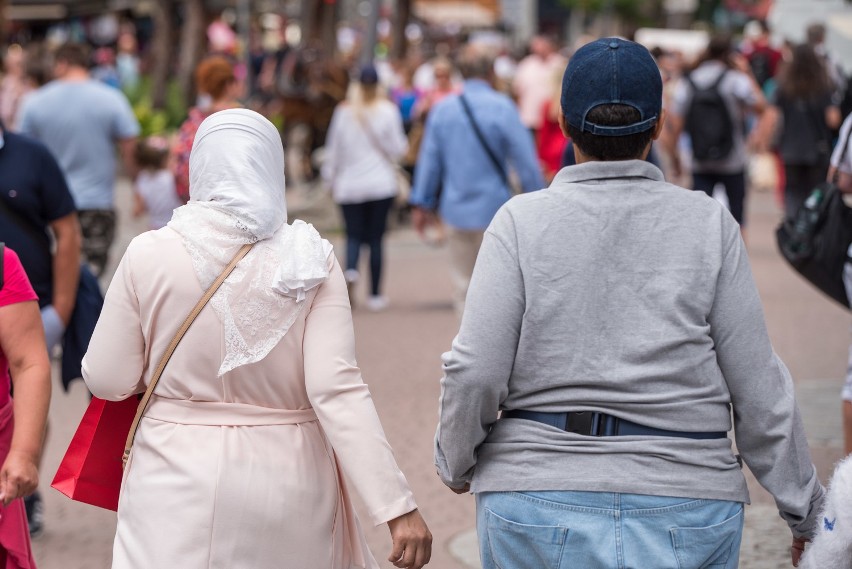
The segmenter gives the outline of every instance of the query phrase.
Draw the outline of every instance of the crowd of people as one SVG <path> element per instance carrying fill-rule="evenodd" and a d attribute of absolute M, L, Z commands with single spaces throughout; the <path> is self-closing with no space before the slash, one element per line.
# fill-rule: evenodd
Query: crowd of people
<path fill-rule="evenodd" d="M 788 371 L 770 346 L 745 247 L 750 162 L 755 155 L 771 158 L 783 218 L 794 219 L 815 186 L 835 176 L 842 191 L 852 191 L 850 91 L 839 64 L 824 48 L 825 27 L 808 27 L 806 43 L 775 46 L 765 22 L 752 22 L 741 42 L 715 35 L 697 60 L 617 38 L 585 39 L 564 50 L 553 37 L 537 36 L 519 60 L 488 45 L 436 46 L 434 57 L 354 66 L 324 136 L 320 177 L 339 209 L 346 239 L 339 263 L 330 246 L 309 224 L 287 221 L 282 132 L 247 105 L 254 99 L 233 59 L 218 54 L 203 58 L 194 75 L 197 98 L 177 132 L 145 136 L 123 89 L 141 80 L 133 35 L 122 35 L 116 52 L 68 43 L 46 56 L 14 45 L 5 49 L 0 86 L 0 243 L 4 243 L 0 293 L 0 497 L 8 506 L 0 520 L 0 544 L 20 567 L 34 567 L 28 536 L 40 533 L 45 518 L 37 484 L 50 395 L 49 357 L 62 349 L 64 385 L 82 375 L 94 395 L 118 401 L 145 391 L 154 370 L 147 358 L 163 350 L 191 307 L 237 253 L 252 246 L 180 345 L 141 424 L 121 495 L 113 568 L 249 564 L 253 567 L 376 567 L 354 514 L 346 484 L 360 492 L 375 524 L 388 523 L 394 544 L 389 560 L 399 567 L 420 568 L 430 560 L 431 536 L 392 454 L 354 357 L 351 308 L 360 308 L 361 248 L 369 248 L 367 310 L 386 310 L 384 243 L 392 211 L 409 211 L 413 228 L 428 241 L 446 245 L 460 332 L 445 357 L 435 458 L 441 480 L 454 492 L 475 492 L 483 567 L 526 568 L 531 557 L 581 559 L 581 566 L 609 567 L 625 556 L 661 567 L 737 567 L 747 489 L 740 467 L 744 461 L 774 497 L 793 534 L 794 564 L 817 531 L 825 495 L 808 452 Z M 132 180 L 135 216 L 147 216 L 149 231 L 132 242 L 101 299 L 117 230 L 115 183 L 122 174 Z M 852 346 L 843 395 L 845 454 L 852 454 Z M 206 436 L 212 427 L 232 426 L 220 440 Z M 281 530 L 281 511 L 303 522 Z M 597 538 L 620 531 L 625 537 L 602 546 Z M 160 503 L 144 498 L 158 492 L 180 499 Z M 846 263 L 846 293 L 852 298 L 852 263 Z M 258 62 L 257 70 L 274 74 L 279 67 Z M 739 456 L 730 450 L 734 426 Z"/>

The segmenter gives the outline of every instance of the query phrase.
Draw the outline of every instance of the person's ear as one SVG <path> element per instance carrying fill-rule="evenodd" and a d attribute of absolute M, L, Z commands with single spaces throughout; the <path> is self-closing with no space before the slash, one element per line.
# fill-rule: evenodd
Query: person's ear
<path fill-rule="evenodd" d="M 570 138 L 565 117 L 562 109 L 560 104 L 558 115 L 558 122 L 561 130 L 563 134 L 566 138 Z"/>
<path fill-rule="evenodd" d="M 666 109 L 661 109 L 660 115 L 656 125 L 654 131 L 652 139 L 657 141 L 661 135 L 663 131 L 667 117 Z"/>

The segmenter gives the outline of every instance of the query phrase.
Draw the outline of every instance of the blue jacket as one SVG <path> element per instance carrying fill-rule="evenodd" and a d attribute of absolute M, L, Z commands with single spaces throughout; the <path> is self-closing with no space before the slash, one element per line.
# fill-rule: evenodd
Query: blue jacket
<path fill-rule="evenodd" d="M 463 108 L 458 96 L 452 96 L 439 103 L 429 114 L 416 168 L 410 203 L 414 206 L 438 210 L 444 221 L 452 227 L 464 230 L 483 230 L 489 225 L 495 213 L 511 196 L 511 190 L 481 144 Z M 506 96 L 497 92 L 482 80 L 468 80 L 464 86 L 463 95 L 468 102 L 477 123 L 491 149 L 507 170 L 510 165 L 519 178 L 522 190 L 526 192 L 542 189 L 544 184 L 532 137 L 528 129 L 522 124 L 515 104 Z"/>

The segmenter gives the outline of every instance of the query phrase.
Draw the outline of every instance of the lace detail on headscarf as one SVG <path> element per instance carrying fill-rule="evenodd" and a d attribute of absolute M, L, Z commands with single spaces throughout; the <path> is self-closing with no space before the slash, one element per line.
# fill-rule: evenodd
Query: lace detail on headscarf
<path fill-rule="evenodd" d="M 278 344 L 309 303 L 311 294 L 329 276 L 328 266 L 332 248 L 311 225 L 296 220 L 293 225 L 283 225 L 271 238 L 258 242 L 222 285 L 209 302 L 224 325 L 225 357 L 218 372 L 220 376 L 238 367 L 260 361 Z M 181 235 L 201 287 L 206 290 L 241 246 L 253 240 L 232 216 L 206 204 L 191 203 L 175 210 L 170 227 Z"/>

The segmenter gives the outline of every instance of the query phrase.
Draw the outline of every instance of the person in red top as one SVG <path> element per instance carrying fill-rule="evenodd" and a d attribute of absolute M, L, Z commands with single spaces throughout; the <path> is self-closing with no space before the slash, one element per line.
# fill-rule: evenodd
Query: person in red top
<path fill-rule="evenodd" d="M 537 134 L 536 142 L 538 155 L 546 181 L 550 182 L 562 166 L 562 157 L 569 140 L 563 133 L 558 120 L 561 102 L 561 90 L 563 70 L 559 70 L 552 75 L 552 85 L 553 93 L 550 100 L 542 106 L 542 122 Z"/>
<path fill-rule="evenodd" d="M 18 257 L 12 250 L 4 247 L 2 255 L 3 269 L 3 284 L 0 290 L 0 463 L 0 502 L 0 558 L 5 557 L 4 569 L 35 569 L 24 504 L 20 498 L 32 494 L 38 486 L 38 465 L 44 434 L 51 389 L 49 360 L 36 295 L 28 280 Z M 14 384 L 14 402 L 9 394 Z"/>
<path fill-rule="evenodd" d="M 195 72 L 196 87 L 202 98 L 199 105 L 190 109 L 188 117 L 180 127 L 172 152 L 174 163 L 176 190 L 180 199 L 185 203 L 189 200 L 189 160 L 195 135 L 200 125 L 207 117 L 216 112 L 242 106 L 237 100 L 242 86 L 237 80 L 233 66 L 225 57 L 213 56 L 201 61 Z"/>

